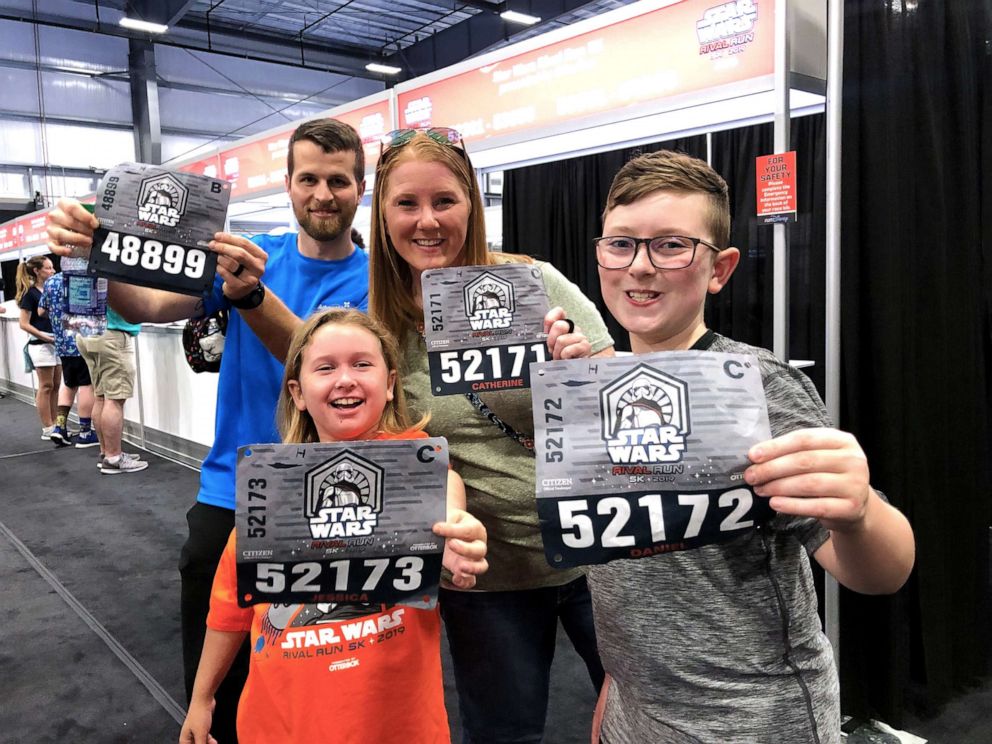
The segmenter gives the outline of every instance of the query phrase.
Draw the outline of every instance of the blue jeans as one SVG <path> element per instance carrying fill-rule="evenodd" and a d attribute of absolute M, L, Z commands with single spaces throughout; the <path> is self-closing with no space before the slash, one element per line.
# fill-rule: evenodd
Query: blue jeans
<path fill-rule="evenodd" d="M 585 577 L 562 586 L 520 591 L 488 592 L 463 592 L 441 589 L 440 604 L 452 657 L 465 744 L 542 742 L 549 692 L 550 670 L 555 650 L 558 619 L 585 664 L 597 693 L 603 683 L 604 671 L 599 659 L 594 630 L 591 600 Z"/>

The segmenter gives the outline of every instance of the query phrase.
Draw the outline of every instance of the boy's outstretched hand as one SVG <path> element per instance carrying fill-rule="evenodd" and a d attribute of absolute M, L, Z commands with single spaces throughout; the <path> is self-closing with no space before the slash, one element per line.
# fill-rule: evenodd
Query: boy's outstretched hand
<path fill-rule="evenodd" d="M 840 532 L 858 530 L 863 526 L 872 492 L 866 455 L 853 435 L 831 428 L 797 430 L 753 446 L 747 454 L 753 464 L 745 470 L 744 478 L 759 496 L 769 497 L 771 508 L 780 513 L 817 518 L 827 530 Z"/>
<path fill-rule="evenodd" d="M 488 563 L 485 558 L 487 550 L 487 536 L 485 528 L 480 521 L 464 510 L 455 508 L 448 508 L 447 521 L 436 523 L 433 527 L 433 533 L 446 538 L 442 562 L 443 567 L 451 572 L 453 585 L 459 589 L 472 589 L 475 585 L 477 576 L 488 571 Z"/>
<path fill-rule="evenodd" d="M 907 579 L 915 561 L 915 542 L 912 529 L 904 515 L 881 498 L 870 486 L 867 459 L 856 439 L 851 435 L 834 429 L 820 428 L 798 430 L 753 446 L 747 454 L 752 463 L 744 472 L 744 478 L 759 496 L 770 498 L 770 506 L 778 513 L 817 518 L 831 535 L 813 554 L 817 562 L 847 588 L 866 594 L 890 593 L 899 589 Z"/>

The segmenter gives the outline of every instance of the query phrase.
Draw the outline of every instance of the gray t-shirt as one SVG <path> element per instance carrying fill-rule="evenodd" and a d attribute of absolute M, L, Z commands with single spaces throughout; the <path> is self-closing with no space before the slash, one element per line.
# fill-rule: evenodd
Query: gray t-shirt
<path fill-rule="evenodd" d="M 839 687 L 831 649 L 820 624 L 809 558 L 828 538 L 828 532 L 814 519 L 776 516 L 763 528 L 727 542 L 635 560 L 620 560 L 588 569 L 600 655 L 607 672 L 613 677 L 601 731 L 603 743 L 616 744 L 639 741 L 655 744 L 767 742 L 777 744 L 836 743 L 840 741 Z M 763 350 L 708 332 L 693 348 L 755 355 L 759 362 L 774 437 L 799 428 L 830 426 L 822 401 L 808 377 Z"/>

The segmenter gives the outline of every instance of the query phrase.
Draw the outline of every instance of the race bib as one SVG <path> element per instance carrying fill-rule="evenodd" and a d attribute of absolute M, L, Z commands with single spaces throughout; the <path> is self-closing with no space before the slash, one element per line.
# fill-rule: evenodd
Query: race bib
<path fill-rule="evenodd" d="M 425 271 L 422 276 L 425 334 L 433 395 L 439 395 L 530 388 L 530 364 L 547 359 L 546 335 L 543 331 L 544 318 L 549 309 L 547 295 L 540 269 L 532 264 L 513 263 L 490 266 L 455 267 Z"/>
<path fill-rule="evenodd" d="M 748 355 L 690 351 L 550 362 L 532 367 L 538 507 L 547 560 L 552 567 L 562 568 L 687 549 L 732 538 L 767 520 L 772 514 L 767 499 L 756 496 L 743 479 L 749 447 L 771 437 L 765 398 L 757 361 Z"/>
<path fill-rule="evenodd" d="M 448 452 L 445 438 L 254 446 L 239 448 L 237 469 L 236 522 L 238 601 L 244 607 L 259 603 L 404 603 L 431 608 L 436 602 L 444 542 L 431 531 L 434 524 L 446 518 Z"/>
<path fill-rule="evenodd" d="M 110 169 L 100 181 L 94 213 L 100 220 L 100 227 L 96 230 L 88 267 L 90 273 L 117 281 L 202 297 L 212 291 L 216 268 L 216 255 L 207 247 L 216 232 L 223 230 L 230 194 L 230 184 L 225 181 L 145 164 L 126 163 Z"/>

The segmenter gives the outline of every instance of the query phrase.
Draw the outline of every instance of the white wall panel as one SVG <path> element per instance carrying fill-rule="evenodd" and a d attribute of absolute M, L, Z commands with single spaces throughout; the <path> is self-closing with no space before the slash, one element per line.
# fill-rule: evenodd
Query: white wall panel
<path fill-rule="evenodd" d="M 164 165 L 171 160 L 182 160 L 202 155 L 209 155 L 216 147 L 223 147 L 226 143 L 234 141 L 234 138 L 197 137 L 162 133 L 162 160 Z"/>
<path fill-rule="evenodd" d="M 40 143 L 40 124 L 35 122 L 0 119 L 0 162 L 17 164 L 22 163 L 30 164 L 39 163 L 43 161 Z"/>
<path fill-rule="evenodd" d="M 42 74 L 45 112 L 47 116 L 66 118 L 78 118 L 120 124 L 131 124 L 131 108 L 129 84 L 125 81 L 89 77 L 75 74 L 45 72 Z"/>
<path fill-rule="evenodd" d="M 0 59 L 24 62 L 34 62 L 36 56 L 34 38 L 31 24 L 5 20 L 0 20 Z"/>
<path fill-rule="evenodd" d="M 212 444 L 218 375 L 205 373 L 198 375 L 191 371 L 185 361 L 181 346 L 181 330 L 174 328 L 145 326 L 136 339 L 136 358 L 138 369 L 136 392 L 126 403 L 124 413 L 130 429 L 140 425 L 174 437 L 208 447 Z M 22 350 L 28 336 L 18 327 L 16 305 L 12 301 L 5 303 L 8 312 L 0 317 L 0 378 L 29 390 L 33 388 L 32 376 L 23 371 Z"/>
<path fill-rule="evenodd" d="M 32 374 L 24 372 L 23 361 L 23 348 L 27 340 L 27 334 L 19 328 L 18 321 L 19 311 L 15 302 L 11 299 L 3 304 L 8 311 L 0 317 L 0 336 L 2 336 L 2 347 L 3 357 L 0 361 L 0 373 L 8 380 L 13 383 L 30 389 L 34 388 Z"/>
<path fill-rule="evenodd" d="M 71 68 L 94 73 L 127 70 L 128 43 L 126 39 L 107 35 L 100 35 L 82 31 L 44 26 L 38 26 L 38 40 L 40 44 L 40 56 L 36 47 L 33 24 L 8 20 L 0 20 L 0 59 L 22 63 L 36 64 L 40 60 L 42 66 Z"/>
<path fill-rule="evenodd" d="M 93 127 L 47 124 L 47 133 L 49 162 L 68 167 L 88 168 L 93 167 L 105 169 L 116 164 L 134 159 L 134 143 L 132 131 L 126 130 L 110 130 Z"/>
<path fill-rule="evenodd" d="M 38 114 L 38 98 L 37 75 L 35 71 L 27 69 L 8 67 L 0 67 L 0 87 L 4 92 L 0 106 L 4 111 L 31 114 Z"/>
<path fill-rule="evenodd" d="M 5 197 L 15 197 L 17 198 L 29 196 L 26 173 L 0 172 L 0 196 Z"/>
<path fill-rule="evenodd" d="M 137 337 L 141 379 L 142 405 L 145 426 L 208 446 L 212 444 L 214 432 L 214 418 L 218 375 L 207 373 L 195 374 L 185 361 L 181 343 L 181 331 L 175 328 L 145 327 Z"/>
<path fill-rule="evenodd" d="M 39 26 L 39 33 L 42 64 L 57 67 L 67 67 L 83 71 L 102 72 L 127 70 L 129 42 L 123 38 L 102 34 L 45 26 Z"/>
<path fill-rule="evenodd" d="M 285 101 L 270 100 L 268 105 L 243 93 L 227 94 L 182 90 L 159 87 L 160 115 L 162 128 L 190 129 L 223 133 L 235 131 L 238 137 L 243 137 L 270 129 L 322 111 L 325 107 L 303 104 L 292 105 L 281 114 L 275 112 L 287 106 Z"/>

